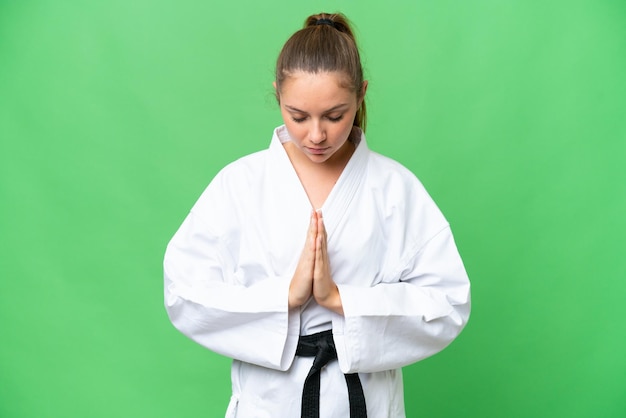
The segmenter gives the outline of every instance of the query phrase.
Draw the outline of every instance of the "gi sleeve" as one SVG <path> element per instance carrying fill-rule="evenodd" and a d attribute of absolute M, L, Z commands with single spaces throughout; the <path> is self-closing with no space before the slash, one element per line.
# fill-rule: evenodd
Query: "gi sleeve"
<path fill-rule="evenodd" d="M 262 277 L 247 286 L 242 285 L 235 277 L 228 234 L 224 233 L 223 226 L 235 224 L 228 216 L 233 209 L 221 200 L 219 205 L 210 205 L 217 199 L 228 198 L 220 192 L 221 188 L 213 184 L 205 192 L 169 243 L 164 258 L 165 306 L 170 319 L 174 326 L 188 337 L 212 351 L 231 358 L 274 369 L 285 370 L 289 368 L 294 357 L 300 328 L 298 312 L 290 312 L 288 308 L 289 277 Z"/>
<path fill-rule="evenodd" d="M 446 347 L 462 330 L 469 318 L 470 302 L 469 281 L 450 229 L 446 226 L 424 244 L 410 252 L 411 256 L 397 273 L 399 280 L 392 282 L 382 282 L 371 287 L 362 287 L 351 285 L 338 285 L 343 305 L 344 316 L 337 315 L 333 316 L 333 327 L 340 368 L 345 373 L 382 371 L 399 368 L 418 361 L 434 354 Z"/>

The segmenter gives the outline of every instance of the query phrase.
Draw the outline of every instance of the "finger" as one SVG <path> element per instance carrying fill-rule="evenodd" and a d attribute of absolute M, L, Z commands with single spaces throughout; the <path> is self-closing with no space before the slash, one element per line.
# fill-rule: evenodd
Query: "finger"
<path fill-rule="evenodd" d="M 323 220 L 320 213 L 318 212 L 316 212 L 316 225 L 317 233 L 318 237 L 323 234 Z"/>
<path fill-rule="evenodd" d="M 308 240 L 310 244 L 312 250 L 315 250 L 316 240 L 318 232 L 317 217 L 314 211 L 311 213 L 310 224 L 308 235 Z"/>
<path fill-rule="evenodd" d="M 315 268 L 316 272 L 323 267 L 324 259 L 325 246 L 323 236 L 322 234 L 318 234 L 316 238 L 315 264 Z"/>
<path fill-rule="evenodd" d="M 314 279 L 324 281 L 329 278 L 329 267 L 327 249 L 327 245 L 326 240 L 324 234 L 318 234 L 316 247 L 315 258 Z"/>
<path fill-rule="evenodd" d="M 321 246 L 322 254 L 322 255 L 326 260 L 327 254 L 327 235 L 325 227 L 323 218 L 320 213 L 318 216 L 318 226 L 317 224 L 318 232 L 318 236 L 320 239 L 318 240 Z"/>

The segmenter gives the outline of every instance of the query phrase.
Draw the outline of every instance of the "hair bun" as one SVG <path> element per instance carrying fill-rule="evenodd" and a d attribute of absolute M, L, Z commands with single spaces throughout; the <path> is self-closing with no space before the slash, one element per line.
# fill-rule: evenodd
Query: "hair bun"
<path fill-rule="evenodd" d="M 331 26 L 334 28 L 336 28 L 335 22 L 333 22 L 333 20 L 326 18 L 319 18 L 315 23 L 315 25 L 326 25 Z"/>
<path fill-rule="evenodd" d="M 339 31 L 346 34 L 354 39 L 354 36 L 350 27 L 350 25 L 346 18 L 343 14 L 339 13 L 329 14 L 331 13 L 321 13 L 309 16 L 305 21 L 304 28 L 320 26 L 325 25 L 330 26 Z"/>

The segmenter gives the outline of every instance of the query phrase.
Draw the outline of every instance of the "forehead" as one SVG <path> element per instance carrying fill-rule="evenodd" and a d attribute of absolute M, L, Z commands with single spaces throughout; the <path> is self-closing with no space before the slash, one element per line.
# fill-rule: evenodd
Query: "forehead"
<path fill-rule="evenodd" d="M 341 103 L 350 103 L 356 100 L 356 95 L 352 90 L 348 88 L 347 78 L 343 73 L 337 72 L 323 72 L 313 73 L 301 71 L 290 73 L 283 82 L 280 88 L 280 96 L 281 100 L 284 104 L 296 107 L 303 110 L 305 107 L 322 108 L 329 108 Z"/>

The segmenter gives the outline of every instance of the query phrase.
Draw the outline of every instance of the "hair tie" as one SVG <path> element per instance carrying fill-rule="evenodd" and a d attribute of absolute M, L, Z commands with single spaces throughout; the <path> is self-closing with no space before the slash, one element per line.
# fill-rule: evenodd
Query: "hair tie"
<path fill-rule="evenodd" d="M 326 25 L 336 28 L 335 24 L 332 20 L 325 18 L 321 18 L 316 21 L 315 25 Z"/>

